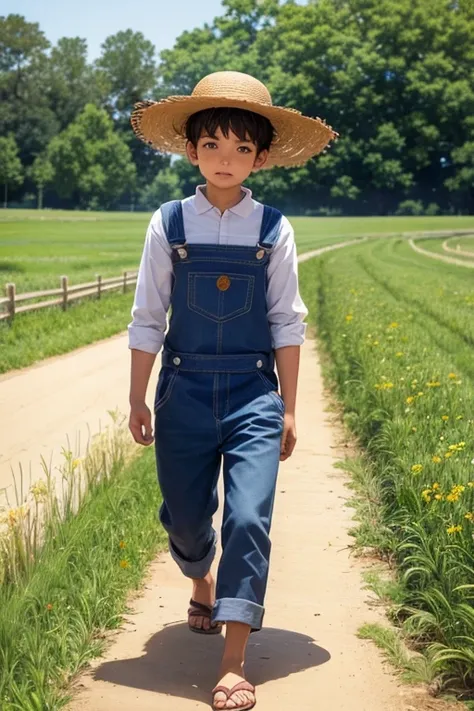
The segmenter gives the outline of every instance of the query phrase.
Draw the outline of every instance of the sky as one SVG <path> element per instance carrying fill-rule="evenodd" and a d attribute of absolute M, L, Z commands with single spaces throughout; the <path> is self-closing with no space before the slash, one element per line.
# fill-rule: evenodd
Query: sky
<path fill-rule="evenodd" d="M 142 32 L 146 38 L 154 43 L 158 52 L 172 47 L 176 38 L 185 30 L 190 30 L 210 22 L 224 11 L 219 0 L 63 0 L 0 0 L 0 11 L 1 15 L 16 14 L 23 15 L 28 22 L 37 22 L 49 41 L 54 45 L 60 37 L 80 37 L 86 39 L 88 44 L 90 62 L 100 55 L 100 47 L 106 37 L 119 31 L 129 29 Z"/>

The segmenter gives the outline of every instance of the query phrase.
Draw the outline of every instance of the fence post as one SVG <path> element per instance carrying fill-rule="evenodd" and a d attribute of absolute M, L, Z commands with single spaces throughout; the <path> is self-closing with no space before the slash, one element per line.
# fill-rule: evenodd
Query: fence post
<path fill-rule="evenodd" d="M 8 283 L 6 286 L 6 294 L 9 301 L 7 305 L 7 309 L 9 314 L 9 319 L 13 319 L 15 315 L 15 305 L 16 287 L 14 283 Z"/>
<path fill-rule="evenodd" d="M 123 274 L 123 293 L 126 293 L 127 287 L 127 271 L 124 271 Z"/>
<path fill-rule="evenodd" d="M 61 276 L 61 285 L 63 293 L 62 308 L 63 311 L 66 311 L 68 306 L 68 277 L 66 276 Z"/>
<path fill-rule="evenodd" d="M 98 274 L 96 275 L 97 281 L 97 296 L 99 300 L 101 297 L 101 292 L 102 276 Z"/>

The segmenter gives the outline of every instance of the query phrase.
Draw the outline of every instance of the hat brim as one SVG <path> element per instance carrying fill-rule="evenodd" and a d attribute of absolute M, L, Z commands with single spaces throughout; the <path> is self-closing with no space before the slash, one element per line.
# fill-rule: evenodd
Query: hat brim
<path fill-rule="evenodd" d="M 288 167 L 302 165 L 312 157 L 322 152 L 339 135 L 320 118 L 312 118 L 304 116 L 297 110 L 238 99 L 200 96 L 171 96 L 166 99 L 156 102 L 147 101 L 136 104 L 131 119 L 132 127 L 137 137 L 162 153 L 186 154 L 185 125 L 190 116 L 199 111 L 212 108 L 229 107 L 241 108 L 265 116 L 271 121 L 276 133 L 265 168 L 280 166 Z"/>

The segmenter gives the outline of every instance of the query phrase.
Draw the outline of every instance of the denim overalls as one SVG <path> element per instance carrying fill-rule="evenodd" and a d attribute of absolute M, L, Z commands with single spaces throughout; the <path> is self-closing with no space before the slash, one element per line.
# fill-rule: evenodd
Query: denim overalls
<path fill-rule="evenodd" d="M 160 519 L 169 536 L 170 552 L 184 574 L 198 579 L 208 573 L 216 551 L 216 536 L 211 520 L 218 507 L 217 480 L 223 458 L 225 501 L 222 530 L 223 552 L 219 566 L 213 620 L 243 622 L 256 630 L 262 627 L 270 550 L 269 536 L 283 427 L 284 403 L 279 395 L 266 302 L 267 270 L 270 254 L 279 234 L 281 213 L 265 206 L 259 242 L 255 247 L 220 245 L 186 245 L 181 201 L 174 201 L 161 206 L 163 224 L 171 248 L 174 274 L 171 296 L 171 317 L 163 349 L 162 364 L 155 399 L 155 441 L 158 475 L 163 497 Z"/>

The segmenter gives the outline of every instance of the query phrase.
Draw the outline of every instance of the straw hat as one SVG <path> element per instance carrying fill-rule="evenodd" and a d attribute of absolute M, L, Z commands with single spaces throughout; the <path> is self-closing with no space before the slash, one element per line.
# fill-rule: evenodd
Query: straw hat
<path fill-rule="evenodd" d="M 331 141 L 336 139 L 338 134 L 320 118 L 311 118 L 304 116 L 295 109 L 273 106 L 271 96 L 265 85 L 250 75 L 232 71 L 224 71 L 210 74 L 202 79 L 195 87 L 190 96 L 171 96 L 158 102 L 146 101 L 136 104 L 130 121 L 136 136 L 162 153 L 184 154 L 186 145 L 185 130 L 186 121 L 192 114 L 205 109 L 220 107 L 234 107 L 248 110 L 267 117 L 271 121 L 276 133 L 265 168 L 276 166 L 294 166 L 303 164 L 313 156 L 323 151 Z"/>

